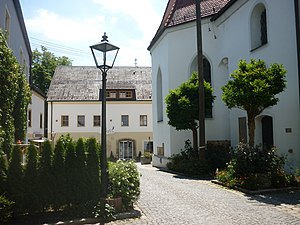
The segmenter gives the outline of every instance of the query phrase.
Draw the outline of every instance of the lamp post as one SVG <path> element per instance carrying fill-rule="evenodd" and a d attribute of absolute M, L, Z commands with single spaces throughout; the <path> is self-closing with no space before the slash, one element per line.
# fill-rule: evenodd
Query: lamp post
<path fill-rule="evenodd" d="M 204 82 L 203 59 L 202 40 L 201 19 L 201 0 L 195 0 L 196 7 L 196 11 L 197 41 L 197 46 L 198 66 L 199 94 L 199 155 L 200 159 L 205 159 L 205 105 L 204 86 Z"/>
<path fill-rule="evenodd" d="M 99 98 L 101 93 L 102 106 L 102 110 L 101 139 L 101 155 L 100 159 L 101 177 L 101 187 L 102 191 L 101 193 L 101 197 L 106 198 L 107 194 L 108 184 L 107 158 L 106 145 L 106 83 L 107 71 L 113 67 L 116 58 L 120 48 L 112 44 L 108 41 L 106 33 L 103 34 L 101 42 L 90 46 L 95 63 L 97 68 L 101 70 L 102 74 L 102 90 L 100 91 Z M 102 63 L 100 60 L 103 60 L 103 65 Z"/>

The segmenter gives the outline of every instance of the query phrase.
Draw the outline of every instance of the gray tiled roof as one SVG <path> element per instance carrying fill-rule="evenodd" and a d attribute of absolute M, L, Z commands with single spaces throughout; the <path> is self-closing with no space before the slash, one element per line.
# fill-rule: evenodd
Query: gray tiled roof
<path fill-rule="evenodd" d="M 79 66 L 58 66 L 56 69 L 49 88 L 47 96 L 47 101 L 99 101 L 99 89 L 101 89 L 102 79 L 101 71 L 95 67 Z M 107 89 L 136 89 L 136 100 L 151 100 L 152 92 L 151 67 L 115 67 L 107 72 Z"/>

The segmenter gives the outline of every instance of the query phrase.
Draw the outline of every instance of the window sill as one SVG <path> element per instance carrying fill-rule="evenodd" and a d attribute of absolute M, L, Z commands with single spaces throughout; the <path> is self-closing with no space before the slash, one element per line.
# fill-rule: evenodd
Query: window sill
<path fill-rule="evenodd" d="M 251 53 L 265 46 L 267 46 L 268 42 L 263 44 L 262 44 L 250 50 Z"/>

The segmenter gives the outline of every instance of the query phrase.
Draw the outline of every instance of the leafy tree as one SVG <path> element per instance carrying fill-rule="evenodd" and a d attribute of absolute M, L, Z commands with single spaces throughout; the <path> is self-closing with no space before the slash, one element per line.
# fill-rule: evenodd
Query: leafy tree
<path fill-rule="evenodd" d="M 192 130 L 193 136 L 193 148 L 194 152 L 197 152 L 198 145 L 197 138 L 197 132 L 199 116 L 199 102 L 198 81 L 198 77 L 197 73 L 193 73 L 189 79 L 189 80 L 183 83 L 177 88 L 169 91 L 169 93 L 166 97 L 166 107 L 167 115 L 169 119 L 168 124 L 172 126 L 177 130 Z M 214 100 L 213 91 L 209 83 L 204 81 L 205 95 L 205 107 L 210 108 Z"/>
<path fill-rule="evenodd" d="M 23 194 L 24 190 L 23 181 L 23 169 L 21 164 L 22 158 L 21 150 L 19 146 L 20 145 L 15 145 L 13 148 L 11 157 L 8 169 L 7 178 L 8 198 L 13 201 L 15 202 L 14 209 L 15 212 L 18 213 L 22 212 L 24 200 L 24 196 Z"/>
<path fill-rule="evenodd" d="M 0 28 L 0 78 L 1 82 L 0 89 L 0 125 L 4 132 L 3 138 L 4 140 L 2 144 L 4 153 L 9 157 L 11 149 L 11 144 L 13 143 L 15 132 L 15 125 L 17 132 L 17 136 L 24 137 L 24 133 L 27 117 L 26 119 L 27 108 L 30 98 L 30 91 L 25 77 L 21 71 L 21 68 L 16 59 L 11 49 L 7 45 L 5 35 Z M 16 123 L 13 121 L 17 121 Z"/>
<path fill-rule="evenodd" d="M 27 109 L 29 104 L 31 100 L 31 93 L 30 88 L 25 76 L 24 75 L 20 73 L 17 79 L 18 86 L 17 90 L 15 103 L 13 112 L 14 122 L 15 131 L 14 135 L 15 139 L 15 143 L 18 140 L 25 140 L 26 131 L 27 125 Z"/>
<path fill-rule="evenodd" d="M 36 86 L 46 94 L 47 92 L 56 68 L 57 66 L 62 65 L 68 65 L 66 66 L 72 65 L 71 60 L 67 57 L 63 56 L 61 57 L 57 57 L 52 53 L 45 47 L 41 45 L 41 52 L 37 49 L 36 48 L 33 52 L 32 67 L 32 81 L 35 86 Z"/>
<path fill-rule="evenodd" d="M 36 147 L 32 144 L 30 144 L 27 154 L 27 162 L 24 173 L 24 191 L 25 203 L 25 207 L 28 211 L 31 214 L 39 210 L 40 209 L 38 193 L 38 180 L 37 159 L 37 151 Z"/>
<path fill-rule="evenodd" d="M 95 138 L 91 138 L 87 140 L 87 159 L 86 163 L 87 169 L 87 176 L 88 192 L 87 190 L 89 200 L 97 199 L 98 196 L 99 198 L 100 190 L 99 170 L 99 157 L 97 149 L 99 149 Z"/>
<path fill-rule="evenodd" d="M 280 99 L 275 96 L 284 90 L 286 86 L 286 82 L 285 77 L 286 71 L 283 66 L 276 63 L 267 68 L 265 62 L 262 60 L 251 59 L 248 64 L 245 60 L 241 60 L 238 65 L 238 69 L 231 74 L 231 78 L 226 85 L 222 87 L 223 93 L 222 99 L 229 108 L 238 108 L 246 111 L 247 113 L 249 137 L 249 145 L 253 147 L 254 146 L 255 124 L 255 117 L 262 113 L 265 108 L 276 105 Z"/>
<path fill-rule="evenodd" d="M 73 142 L 69 142 L 67 146 L 66 153 L 65 161 L 66 169 L 66 192 L 67 202 L 73 206 L 76 205 L 77 201 L 76 200 L 76 189 L 77 183 L 76 174 L 77 170 L 76 161 L 75 147 Z"/>
<path fill-rule="evenodd" d="M 52 149 L 50 141 L 46 141 L 43 145 L 41 151 L 41 155 L 39 163 L 38 171 L 39 177 L 39 195 L 41 202 L 42 209 L 44 210 L 48 208 L 53 200 L 53 191 L 52 193 L 53 188 L 53 184 L 52 163 L 52 158 L 53 156 Z"/>
<path fill-rule="evenodd" d="M 66 196 L 65 198 L 66 191 L 66 187 L 65 182 L 66 184 L 65 164 L 64 159 L 65 149 L 62 141 L 59 139 L 55 146 L 54 153 L 52 169 L 53 170 L 54 182 L 53 192 L 55 197 L 53 203 L 54 209 L 59 209 L 66 201 Z"/>

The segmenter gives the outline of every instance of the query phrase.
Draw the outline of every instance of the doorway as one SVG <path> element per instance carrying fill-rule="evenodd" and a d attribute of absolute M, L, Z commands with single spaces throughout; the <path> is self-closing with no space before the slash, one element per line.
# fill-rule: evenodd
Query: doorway
<path fill-rule="evenodd" d="M 128 140 L 124 140 L 119 142 L 119 158 L 122 159 L 132 159 L 133 157 L 133 141 Z"/>
<path fill-rule="evenodd" d="M 262 125 L 262 141 L 263 147 L 267 149 L 271 149 L 274 145 L 273 130 L 273 120 L 271 116 L 264 116 L 261 121 Z"/>

